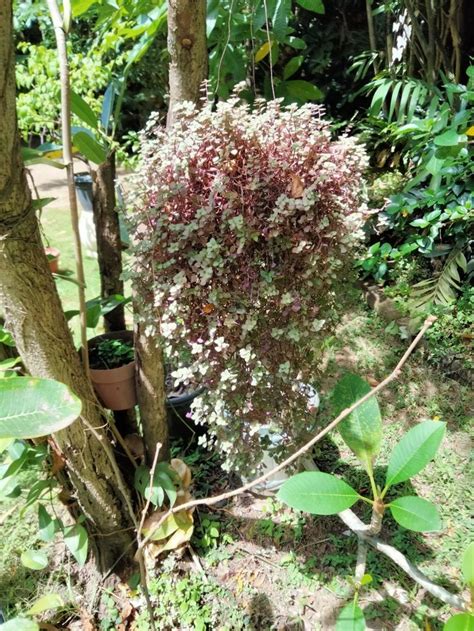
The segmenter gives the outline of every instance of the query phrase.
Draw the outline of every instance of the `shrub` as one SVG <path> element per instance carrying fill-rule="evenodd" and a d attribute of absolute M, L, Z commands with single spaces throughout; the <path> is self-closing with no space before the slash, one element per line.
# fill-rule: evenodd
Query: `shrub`
<path fill-rule="evenodd" d="M 285 439 L 301 437 L 310 422 L 307 392 L 303 386 L 313 375 L 322 342 L 333 327 L 347 280 L 347 270 L 361 222 L 358 195 L 359 180 L 366 161 L 364 152 L 354 139 L 344 137 L 333 143 L 320 108 L 311 105 L 283 107 L 279 102 L 257 103 L 254 111 L 234 98 L 211 109 L 210 104 L 198 113 L 190 103 L 181 106 L 179 121 L 167 132 L 153 116 L 145 131 L 142 152 L 143 165 L 137 181 L 131 221 L 138 265 L 134 276 L 149 288 L 149 331 L 158 331 L 157 318 L 174 366 L 187 348 L 190 360 L 174 374 L 177 378 L 197 381 L 209 387 L 207 393 L 194 403 L 194 419 L 206 424 L 226 454 L 237 444 L 242 459 L 245 452 L 258 459 L 258 427 L 274 423 Z"/>

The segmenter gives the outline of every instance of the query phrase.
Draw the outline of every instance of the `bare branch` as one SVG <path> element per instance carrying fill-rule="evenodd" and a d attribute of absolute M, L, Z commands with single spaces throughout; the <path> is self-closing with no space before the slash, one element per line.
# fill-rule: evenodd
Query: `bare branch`
<path fill-rule="evenodd" d="M 363 542 L 368 544 L 389 558 L 418 584 L 431 594 L 442 601 L 459 610 L 468 611 L 468 604 L 460 597 L 451 593 L 444 588 L 434 583 L 418 568 L 407 559 L 402 553 L 392 546 L 383 542 L 378 538 L 367 534 L 367 526 L 349 509 L 338 514 L 341 519 L 359 538 L 359 542 Z"/>

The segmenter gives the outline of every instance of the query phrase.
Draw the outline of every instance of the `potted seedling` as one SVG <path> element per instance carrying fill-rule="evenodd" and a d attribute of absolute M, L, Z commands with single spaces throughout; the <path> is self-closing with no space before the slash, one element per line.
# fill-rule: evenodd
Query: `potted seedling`
<path fill-rule="evenodd" d="M 48 260 L 49 266 L 51 273 L 58 273 L 59 268 L 59 264 L 60 252 L 57 248 L 52 247 L 48 247 L 44 249 Z"/>
<path fill-rule="evenodd" d="M 137 401 L 135 382 L 135 362 L 133 342 L 133 333 L 129 330 L 98 335 L 89 342 L 89 355 L 91 379 L 97 394 L 104 406 L 112 410 L 124 410 L 132 408 L 136 405 Z"/>

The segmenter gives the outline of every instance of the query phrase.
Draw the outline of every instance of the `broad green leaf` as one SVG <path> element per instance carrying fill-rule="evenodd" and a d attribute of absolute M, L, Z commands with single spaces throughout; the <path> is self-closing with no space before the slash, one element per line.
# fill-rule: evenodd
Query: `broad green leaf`
<path fill-rule="evenodd" d="M 23 617 L 15 617 L 2 624 L 2 631 L 39 631 L 40 627 L 36 622 L 30 619 Z"/>
<path fill-rule="evenodd" d="M 285 80 L 291 77 L 300 67 L 304 59 L 305 58 L 301 55 L 297 56 L 291 58 L 285 66 L 283 72 L 283 77 Z"/>
<path fill-rule="evenodd" d="M 325 14 L 325 9 L 324 5 L 323 0 L 297 0 L 297 3 L 302 7 L 307 10 L 312 11 L 319 14 Z"/>
<path fill-rule="evenodd" d="M 444 147 L 456 146 L 459 142 L 463 140 L 454 129 L 450 129 L 439 135 L 434 138 L 434 145 Z"/>
<path fill-rule="evenodd" d="M 351 507 L 359 498 L 357 492 L 344 481 L 332 475 L 321 472 L 302 472 L 288 479 L 282 486 L 278 493 L 278 499 L 293 508 L 313 514 L 326 515 L 335 514 Z"/>
<path fill-rule="evenodd" d="M 467 613 L 461 613 L 453 616 L 446 622 L 443 628 L 443 631 L 474 631 L 474 615 Z"/>
<path fill-rule="evenodd" d="M 39 503 L 38 508 L 38 517 L 39 529 L 38 534 L 41 540 L 48 542 L 52 541 L 54 537 L 56 529 L 55 525 L 55 521 L 49 514 L 43 505 Z"/>
<path fill-rule="evenodd" d="M 392 501 L 389 505 L 393 518 L 402 526 L 407 529 L 419 532 L 441 531 L 442 525 L 436 506 L 425 499 L 414 496 L 405 496 Z"/>
<path fill-rule="evenodd" d="M 467 548 L 464 553 L 463 557 L 462 568 L 462 572 L 464 580 L 467 584 L 473 586 L 474 584 L 474 542 L 472 542 Z"/>
<path fill-rule="evenodd" d="M 71 4 L 72 6 L 72 13 L 74 17 L 78 17 L 87 11 L 90 7 L 96 3 L 96 0 L 72 0 Z"/>
<path fill-rule="evenodd" d="M 30 569 L 37 570 L 41 570 L 48 566 L 48 560 L 47 556 L 43 551 L 39 550 L 26 550 L 21 555 L 21 563 L 26 567 Z"/>
<path fill-rule="evenodd" d="M 288 27 L 288 20 L 291 14 L 291 0 L 276 0 L 275 9 L 272 20 L 272 30 L 275 37 L 278 41 L 283 41 L 286 35 Z"/>
<path fill-rule="evenodd" d="M 434 456 L 444 436 L 445 430 L 445 423 L 437 421 L 426 421 L 416 425 L 406 433 L 395 447 L 390 457 L 387 470 L 386 479 L 386 488 L 407 480 L 422 470 Z"/>
<path fill-rule="evenodd" d="M 116 92 L 114 83 L 110 83 L 107 88 L 104 96 L 101 114 L 101 124 L 106 133 L 108 133 L 109 128 L 114 105 Z"/>
<path fill-rule="evenodd" d="M 87 559 L 88 545 L 88 534 L 84 527 L 79 524 L 74 525 L 64 529 L 64 536 L 65 544 L 80 566 L 84 566 Z"/>
<path fill-rule="evenodd" d="M 90 135 L 83 131 L 79 131 L 74 134 L 73 141 L 79 152 L 88 160 L 97 164 L 100 164 L 106 161 L 107 155 L 105 150 L 102 145 L 98 143 L 96 139 L 92 138 Z"/>
<path fill-rule="evenodd" d="M 319 88 L 310 82 L 302 80 L 291 80 L 284 83 L 285 90 L 289 96 L 302 101 L 315 100 L 319 100 L 323 98 L 323 94 Z"/>
<path fill-rule="evenodd" d="M 21 358 L 19 357 L 13 357 L 15 358 L 10 358 L 0 361 L 0 373 L 10 370 L 16 366 L 17 365 L 21 363 Z"/>
<path fill-rule="evenodd" d="M 71 110 L 80 120 L 94 129 L 98 128 L 97 127 L 97 117 L 91 108 L 83 98 L 79 95 L 73 91 L 71 91 Z"/>
<path fill-rule="evenodd" d="M 37 615 L 45 611 L 52 609 L 56 609 L 60 607 L 64 606 L 64 602 L 62 598 L 59 594 L 55 593 L 51 593 L 39 598 L 27 612 L 30 615 Z"/>
<path fill-rule="evenodd" d="M 65 428 L 77 419 L 81 411 L 81 401 L 63 384 L 54 380 L 25 377 L 11 377 L 13 378 L 0 380 L 0 398 L 1 402 L 0 415 L 0 438 L 33 438 L 50 434 Z"/>
<path fill-rule="evenodd" d="M 379 451 L 382 433 L 382 423 L 381 414 L 376 397 L 372 397 L 360 405 L 345 419 L 338 425 L 338 429 L 343 439 L 349 447 L 361 461 L 366 469 L 370 470 L 373 461 Z M 339 414 L 370 392 L 371 388 L 367 382 L 357 375 L 348 372 L 335 386 L 332 396 L 332 400 L 335 413 Z"/>
<path fill-rule="evenodd" d="M 335 631 L 365 631 L 366 627 L 364 615 L 360 607 L 354 602 L 350 602 L 341 610 L 336 623 Z"/>

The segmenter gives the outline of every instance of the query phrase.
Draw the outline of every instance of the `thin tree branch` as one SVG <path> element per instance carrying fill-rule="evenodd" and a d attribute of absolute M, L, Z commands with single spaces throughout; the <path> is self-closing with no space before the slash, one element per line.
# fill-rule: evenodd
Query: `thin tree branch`
<path fill-rule="evenodd" d="M 363 403 L 383 389 L 399 376 L 404 365 L 426 331 L 436 320 L 436 316 L 429 316 L 425 321 L 421 329 L 409 346 L 391 374 L 355 403 L 341 412 L 335 419 L 303 446 L 281 463 L 266 473 L 238 488 L 213 497 L 192 500 L 171 508 L 165 513 L 155 526 L 142 541 L 141 547 L 146 545 L 156 531 L 171 514 L 201 505 L 213 505 L 230 498 L 242 494 L 265 481 L 294 462 L 309 450 Z"/>
<path fill-rule="evenodd" d="M 367 526 L 349 509 L 338 514 L 342 521 L 356 534 L 360 541 L 368 544 L 389 558 L 418 584 L 431 594 L 451 606 L 459 610 L 468 611 L 468 606 L 462 598 L 449 592 L 444 588 L 434 583 L 418 568 L 407 559 L 402 553 L 392 546 L 383 542 L 378 538 L 367 534 Z"/>
<path fill-rule="evenodd" d="M 76 269 L 78 284 L 79 306 L 81 330 L 82 360 L 85 372 L 89 377 L 89 364 L 87 338 L 87 322 L 85 292 L 85 279 L 79 227 L 79 219 L 74 180 L 74 170 L 72 152 L 71 127 L 70 85 L 66 38 L 66 28 L 56 0 L 47 0 L 49 10 L 55 33 L 60 68 L 61 98 L 61 123 L 63 159 L 66 169 L 69 200 L 74 246 Z"/>

